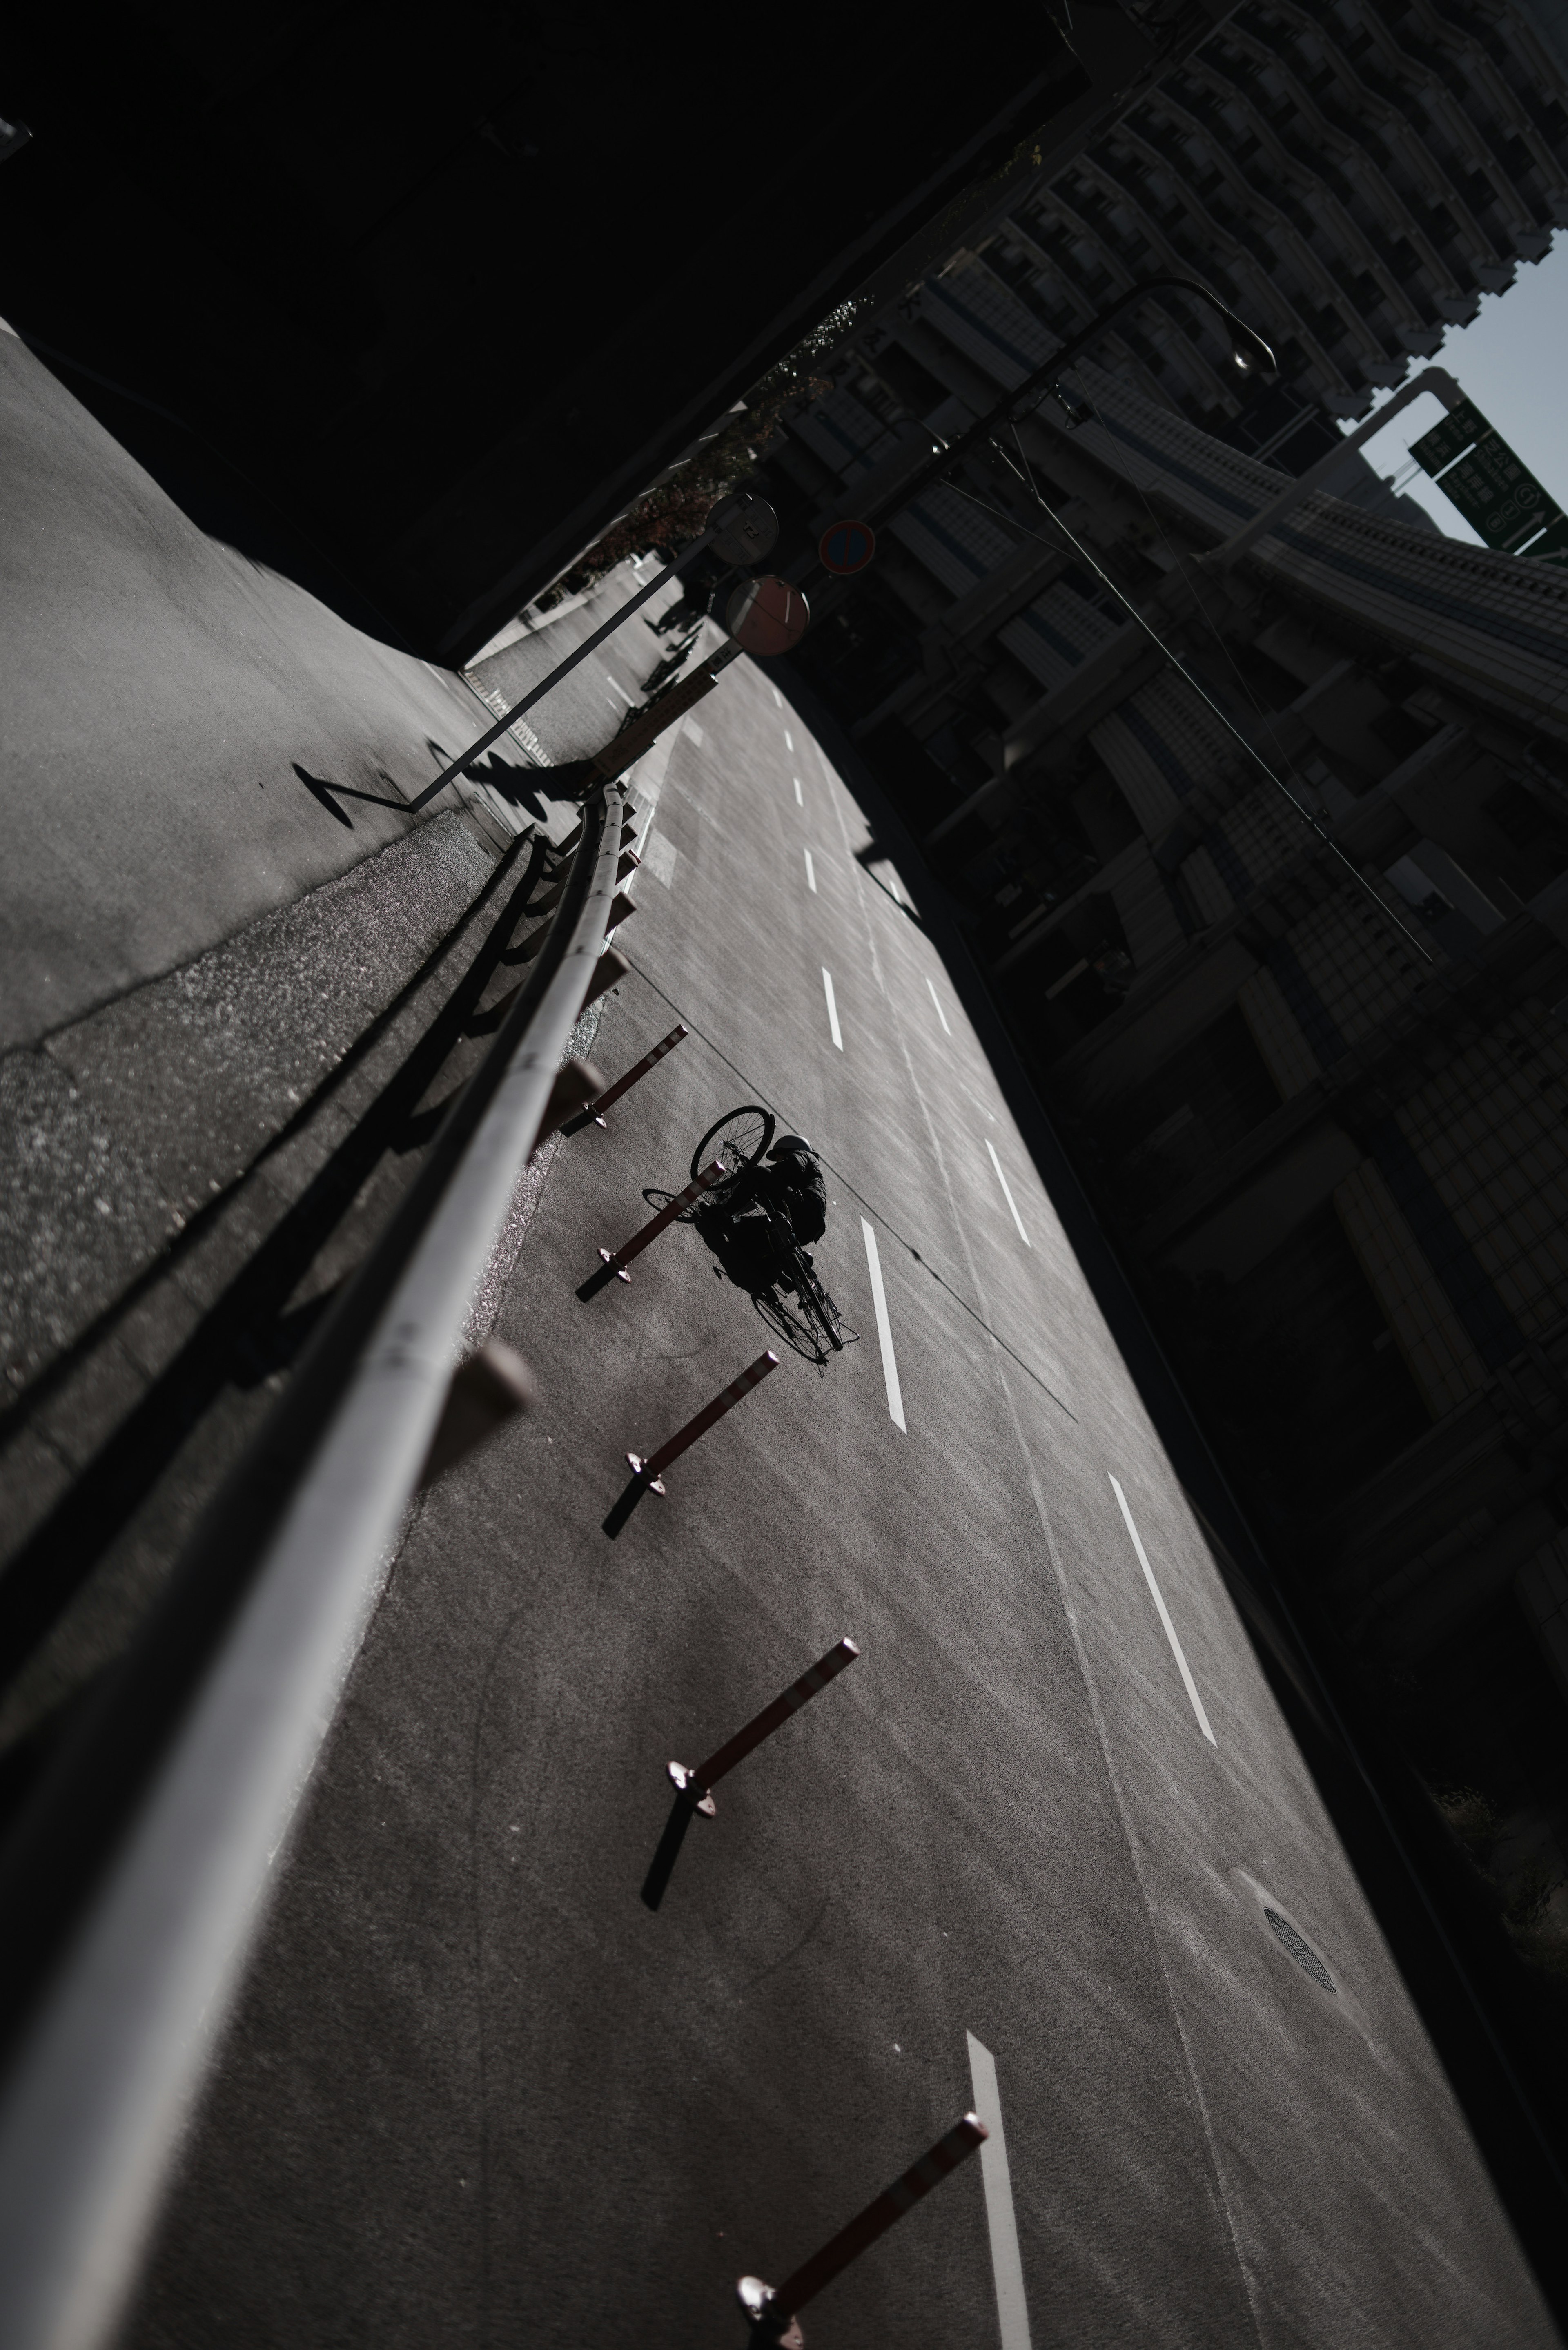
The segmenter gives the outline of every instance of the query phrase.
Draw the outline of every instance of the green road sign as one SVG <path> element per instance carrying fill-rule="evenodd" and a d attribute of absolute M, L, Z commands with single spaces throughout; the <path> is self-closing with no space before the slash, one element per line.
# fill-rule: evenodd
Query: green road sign
<path fill-rule="evenodd" d="M 1503 552 L 1562 518 L 1562 511 L 1471 400 L 1465 400 L 1436 427 L 1410 446 L 1410 452 L 1434 479 L 1488 546 Z"/>
<path fill-rule="evenodd" d="M 1560 511 L 1542 487 L 1501 440 L 1494 435 L 1478 444 L 1440 476 L 1439 485 L 1490 548 L 1506 549 L 1558 517 Z"/>
<path fill-rule="evenodd" d="M 1532 561 L 1540 560 L 1568 570 L 1568 520 L 1559 517 L 1534 544 L 1522 549 L 1524 559 Z"/>
<path fill-rule="evenodd" d="M 1425 471 L 1434 477 L 1474 442 L 1490 435 L 1493 428 L 1471 401 L 1466 400 L 1420 439 L 1410 445 L 1410 453 Z"/>

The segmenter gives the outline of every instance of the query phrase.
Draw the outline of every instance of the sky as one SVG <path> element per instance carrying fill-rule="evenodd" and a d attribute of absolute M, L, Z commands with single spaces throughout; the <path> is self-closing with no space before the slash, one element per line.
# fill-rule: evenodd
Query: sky
<path fill-rule="evenodd" d="M 1539 264 L 1520 263 L 1514 286 L 1501 296 L 1482 295 L 1478 317 L 1469 328 L 1449 329 L 1442 348 L 1430 361 L 1413 360 L 1411 373 L 1428 364 L 1445 367 L 1560 506 L 1568 509 L 1568 235 Z M 1445 410 L 1435 395 L 1426 394 L 1402 410 L 1386 429 L 1363 444 L 1363 453 L 1377 471 L 1423 504 L 1447 536 L 1479 545 L 1478 536 L 1435 484 L 1408 459 L 1408 445 L 1438 421 Z M 1394 395 L 1379 391 L 1373 412 Z"/>

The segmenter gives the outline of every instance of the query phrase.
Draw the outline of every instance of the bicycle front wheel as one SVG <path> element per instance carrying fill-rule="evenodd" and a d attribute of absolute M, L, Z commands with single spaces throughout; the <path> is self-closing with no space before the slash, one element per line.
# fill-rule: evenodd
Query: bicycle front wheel
<path fill-rule="evenodd" d="M 772 1141 L 777 1125 L 774 1114 L 758 1105 L 745 1105 L 726 1114 L 710 1128 L 693 1152 L 691 1171 L 693 1181 L 716 1157 L 722 1161 L 730 1177 L 736 1176 L 761 1158 Z"/>

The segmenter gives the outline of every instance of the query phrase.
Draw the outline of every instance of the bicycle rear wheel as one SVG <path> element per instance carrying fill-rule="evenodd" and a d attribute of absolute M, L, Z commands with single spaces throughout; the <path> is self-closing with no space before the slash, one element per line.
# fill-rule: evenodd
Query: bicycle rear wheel
<path fill-rule="evenodd" d="M 802 1263 L 797 1292 L 805 1317 L 818 1329 L 829 1347 L 840 1352 L 844 1346 L 841 1317 L 834 1302 L 811 1270 Z"/>
<path fill-rule="evenodd" d="M 717 1120 L 708 1130 L 692 1154 L 691 1173 L 694 1181 L 715 1157 L 721 1159 L 732 1178 L 760 1159 L 772 1141 L 777 1125 L 774 1114 L 758 1105 L 744 1105 Z"/>

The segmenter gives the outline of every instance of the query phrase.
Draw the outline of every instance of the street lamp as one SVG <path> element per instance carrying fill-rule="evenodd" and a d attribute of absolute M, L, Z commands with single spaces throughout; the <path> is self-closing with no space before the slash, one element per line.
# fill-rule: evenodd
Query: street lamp
<path fill-rule="evenodd" d="M 1120 312 L 1155 292 L 1177 288 L 1196 297 L 1219 315 L 1231 334 L 1232 361 L 1241 373 L 1277 377 L 1275 355 L 1268 343 L 1199 282 L 1178 276 L 1160 276 L 1138 281 L 1125 290 L 1059 350 L 963 433 L 933 454 L 909 481 L 893 490 L 877 508 L 882 516 L 901 510 L 974 450 L 990 442 L 999 427 L 1010 421 L 1021 408 L 1054 386 L 1085 347 L 1096 339 Z M 870 522 L 873 513 L 860 518 Z"/>

